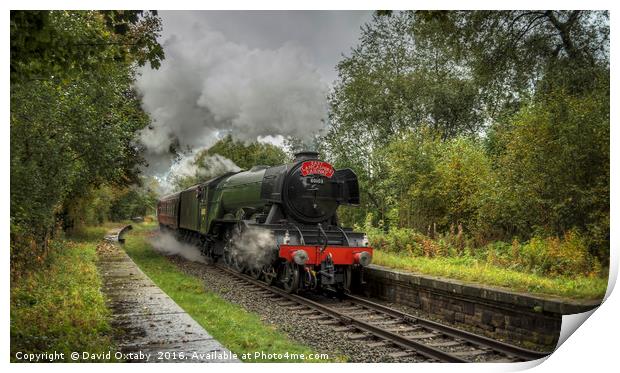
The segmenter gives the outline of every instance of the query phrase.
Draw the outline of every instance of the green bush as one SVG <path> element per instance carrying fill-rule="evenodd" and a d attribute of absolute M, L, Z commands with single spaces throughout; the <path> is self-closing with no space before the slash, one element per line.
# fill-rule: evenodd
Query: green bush
<path fill-rule="evenodd" d="M 530 271 L 554 276 L 561 275 L 584 275 L 597 274 L 599 266 L 589 252 L 586 241 L 582 235 L 577 231 L 571 230 L 564 235 L 563 240 L 556 237 L 551 237 L 543 238 L 536 236 L 531 239 L 521 248 L 520 257 L 514 259 Z"/>
<path fill-rule="evenodd" d="M 96 265 L 96 241 L 52 240 L 50 244 L 49 256 L 44 260 L 38 257 L 33 259 L 39 266 L 36 270 L 22 271 L 21 276 L 12 279 L 11 286 L 10 328 L 11 352 L 11 359 L 15 360 L 15 354 L 19 351 L 26 353 L 38 353 L 55 351 L 64 353 L 65 360 L 70 362 L 69 353 L 73 351 L 87 351 L 93 353 L 103 353 L 114 349 L 112 338 L 112 329 L 108 322 L 109 314 L 104 297 L 100 290 L 102 285 Z"/>
<path fill-rule="evenodd" d="M 561 238 L 536 236 L 521 244 L 516 238 L 512 242 L 496 241 L 479 248 L 474 248 L 470 246 L 463 246 L 463 242 L 458 233 L 453 232 L 433 238 L 409 228 L 391 228 L 386 231 L 380 228 L 373 227 L 368 224 L 364 228 L 368 235 L 372 247 L 383 252 L 408 256 L 413 258 L 417 257 L 432 258 L 446 258 L 472 260 L 502 268 L 523 272 L 553 277 L 566 276 L 602 276 L 600 263 L 589 253 L 587 241 L 583 235 L 576 230 L 569 231 Z"/>

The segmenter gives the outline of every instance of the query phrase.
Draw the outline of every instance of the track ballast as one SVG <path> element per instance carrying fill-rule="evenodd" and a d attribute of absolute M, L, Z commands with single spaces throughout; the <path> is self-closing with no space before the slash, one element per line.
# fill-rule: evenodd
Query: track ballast
<path fill-rule="evenodd" d="M 535 360 L 545 357 L 548 353 L 529 350 L 464 331 L 415 316 L 351 295 L 346 295 L 342 301 L 324 303 L 295 294 L 291 294 L 222 265 L 216 265 L 217 269 L 240 280 L 268 296 L 284 301 L 291 310 L 325 325 L 332 325 L 335 332 L 347 333 L 350 339 L 354 339 L 367 344 L 369 348 L 381 346 L 389 346 L 395 349 L 390 355 L 394 359 L 416 356 L 430 362 L 448 362 L 452 363 L 473 362 L 501 362 L 505 363 Z"/>

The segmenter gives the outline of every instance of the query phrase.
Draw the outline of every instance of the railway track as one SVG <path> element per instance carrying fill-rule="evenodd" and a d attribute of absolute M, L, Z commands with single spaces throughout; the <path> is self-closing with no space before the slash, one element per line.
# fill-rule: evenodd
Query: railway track
<path fill-rule="evenodd" d="M 236 278 L 239 284 L 247 284 L 266 297 L 277 300 L 284 306 L 323 325 L 332 325 L 335 332 L 347 333 L 349 339 L 359 340 L 370 348 L 381 346 L 393 347 L 392 358 L 422 357 L 425 361 L 454 363 L 473 362 L 514 362 L 534 360 L 545 357 L 549 354 L 525 349 L 414 316 L 349 294 L 344 300 L 337 302 L 321 302 L 297 295 L 288 293 L 224 266 L 216 265 L 215 268 Z"/>

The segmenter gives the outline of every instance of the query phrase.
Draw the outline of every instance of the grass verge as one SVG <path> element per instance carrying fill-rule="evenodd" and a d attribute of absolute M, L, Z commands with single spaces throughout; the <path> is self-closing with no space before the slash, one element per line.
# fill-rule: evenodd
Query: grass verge
<path fill-rule="evenodd" d="M 77 236 L 51 242 L 50 254 L 37 270 L 22 275 L 11 283 L 10 317 L 11 361 L 15 362 L 24 360 L 15 358 L 17 353 L 23 354 L 62 353 L 64 357 L 53 360 L 71 362 L 69 354 L 74 351 L 80 352 L 102 353 L 114 350 L 111 335 L 111 328 L 108 322 L 109 311 L 106 307 L 104 297 L 100 290 L 101 282 L 96 265 L 96 245 L 102 238 L 107 228 L 90 228 L 80 232 Z M 40 362 L 51 362 L 49 357 L 40 356 Z M 93 361 L 107 361 L 104 359 L 96 359 Z"/>
<path fill-rule="evenodd" d="M 379 265 L 397 269 L 403 269 L 428 275 L 445 277 L 495 286 L 504 287 L 509 290 L 580 299 L 602 299 L 605 293 L 607 285 L 607 279 L 596 276 L 588 277 L 583 276 L 567 277 L 556 277 L 552 278 L 534 274 L 520 272 L 495 266 L 470 257 L 441 257 L 433 258 L 410 256 L 405 254 L 389 253 L 375 249 L 373 263 Z"/>
<path fill-rule="evenodd" d="M 284 334 L 278 331 L 274 326 L 263 323 L 257 315 L 246 311 L 241 307 L 228 302 L 212 292 L 206 291 L 201 279 L 184 273 L 162 255 L 154 251 L 147 240 L 146 234 L 157 226 L 152 223 L 133 224 L 134 230 L 126 235 L 125 250 L 141 269 L 165 292 L 215 338 L 237 355 L 241 359 L 248 362 L 299 362 L 318 361 L 325 362 L 325 360 L 302 359 L 295 356 L 301 354 L 305 356 L 316 353 L 310 348 L 293 341 Z M 268 354 L 288 354 L 289 358 L 284 355 L 284 359 L 253 359 L 256 351 L 262 351 Z M 329 358 L 342 359 L 339 356 Z"/>

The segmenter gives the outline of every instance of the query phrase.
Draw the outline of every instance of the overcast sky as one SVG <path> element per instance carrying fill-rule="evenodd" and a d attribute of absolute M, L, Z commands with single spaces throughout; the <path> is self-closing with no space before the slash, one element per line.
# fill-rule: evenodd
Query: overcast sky
<path fill-rule="evenodd" d="M 178 144 L 177 149 L 192 149 L 194 155 L 200 150 L 211 146 L 227 133 L 242 141 L 268 141 L 280 146 L 285 136 L 294 136 L 303 140 L 310 140 L 316 133 L 325 129 L 327 116 L 327 96 L 330 86 L 337 77 L 335 66 L 358 42 L 361 26 L 371 18 L 372 12 L 368 11 L 162 11 L 163 28 L 161 40 L 166 56 L 158 70 L 143 67 L 135 85 L 142 95 L 143 108 L 150 114 L 153 121 L 151 126 L 140 133 L 140 139 L 147 149 L 148 173 L 163 175 L 173 173 L 170 144 Z M 179 170 L 192 165 L 189 160 L 176 163 Z M 189 150 L 185 156 L 192 156 Z"/>
<path fill-rule="evenodd" d="M 330 84 L 336 77 L 335 65 L 340 61 L 342 54 L 349 54 L 349 50 L 356 45 L 360 34 L 360 27 L 371 18 L 372 11 L 160 11 L 163 22 L 163 33 L 164 39 L 173 34 L 184 37 L 191 33 L 193 27 L 197 25 L 221 32 L 226 38 L 233 42 L 246 45 L 251 48 L 276 49 L 287 43 L 292 43 L 306 50 L 311 62 L 318 68 L 323 78 Z"/>

